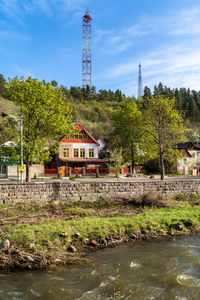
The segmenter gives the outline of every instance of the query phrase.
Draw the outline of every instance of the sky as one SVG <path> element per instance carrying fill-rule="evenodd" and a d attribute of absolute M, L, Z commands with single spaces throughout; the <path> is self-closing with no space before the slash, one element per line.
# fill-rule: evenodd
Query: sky
<path fill-rule="evenodd" d="M 137 96 L 138 76 L 138 65 L 141 61 L 143 86 L 152 88 L 160 82 L 172 88 L 188 87 L 200 91 L 200 0 L 0 0 L 0 73 L 4 75 L 6 79 L 18 76 L 31 77 L 49 81 L 55 80 L 68 88 L 82 85 L 82 17 L 87 9 L 92 17 L 92 84 L 98 89 L 115 90 L 119 88 L 126 96 Z"/>

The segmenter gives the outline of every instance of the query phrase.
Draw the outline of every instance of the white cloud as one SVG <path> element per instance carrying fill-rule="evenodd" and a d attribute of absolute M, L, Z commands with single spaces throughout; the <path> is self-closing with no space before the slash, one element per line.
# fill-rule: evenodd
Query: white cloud
<path fill-rule="evenodd" d="M 136 36 L 138 41 L 145 41 L 147 35 L 156 42 L 147 45 L 147 47 L 137 48 L 137 44 L 134 45 L 137 54 L 132 58 L 124 55 L 119 57 L 118 62 L 109 66 L 102 76 L 102 80 L 106 78 L 107 84 L 113 84 L 117 82 L 121 89 L 128 95 L 137 95 L 138 64 L 141 58 L 142 67 L 143 84 L 152 88 L 160 82 L 173 88 L 184 86 L 193 89 L 200 90 L 200 30 L 200 9 L 193 9 L 186 11 L 180 11 L 177 17 L 177 12 L 169 17 L 165 15 L 160 18 L 146 20 L 146 24 L 142 22 L 126 29 L 116 35 L 116 37 L 123 37 L 119 40 L 119 44 L 124 44 L 128 40 L 130 41 L 129 48 L 133 45 Z M 144 36 L 139 36 L 140 28 Z"/>
<path fill-rule="evenodd" d="M 19 23 L 30 14 L 36 13 L 39 14 L 44 14 L 48 16 L 52 16 L 56 13 L 60 12 L 60 16 L 71 11 L 79 11 L 83 9 L 91 0 L 25 0 L 21 1 L 17 0 L 1 0 L 0 7 L 0 11 L 9 18 L 13 20 L 18 21 Z M 59 17 L 58 13 L 56 17 Z"/>
<path fill-rule="evenodd" d="M 13 69 L 15 73 L 16 73 L 20 76 L 31 77 L 35 77 L 33 73 L 29 70 L 26 68 L 21 67 L 15 64 L 14 66 L 13 64 Z"/>
<path fill-rule="evenodd" d="M 124 27 L 119 31 L 113 29 L 107 30 L 96 30 L 95 35 L 95 48 L 98 48 L 100 45 L 100 48 L 103 52 L 108 54 L 115 55 L 120 53 L 126 50 L 132 46 L 136 41 L 138 37 L 144 36 L 148 35 L 149 31 L 149 29 L 145 28 L 144 24 L 141 24 L 132 26 L 128 27 Z"/>

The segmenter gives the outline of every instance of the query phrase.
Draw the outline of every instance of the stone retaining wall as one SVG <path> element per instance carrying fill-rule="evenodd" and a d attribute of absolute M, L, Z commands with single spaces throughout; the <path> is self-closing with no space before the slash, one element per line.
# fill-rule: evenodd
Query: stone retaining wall
<path fill-rule="evenodd" d="M 48 201 L 57 199 L 64 200 L 96 200 L 102 197 L 108 197 L 122 196 L 129 197 L 142 195 L 143 193 L 150 192 L 173 195 L 178 194 L 200 194 L 200 180 L 194 179 L 196 180 L 176 180 L 156 181 L 154 180 L 118 182 L 78 182 L 62 183 L 58 182 L 52 183 L 31 183 L 29 184 L 25 183 L 21 184 L 17 183 L 5 184 L 0 184 L 0 204 L 4 203 L 9 204 L 20 202 L 43 201 Z"/>

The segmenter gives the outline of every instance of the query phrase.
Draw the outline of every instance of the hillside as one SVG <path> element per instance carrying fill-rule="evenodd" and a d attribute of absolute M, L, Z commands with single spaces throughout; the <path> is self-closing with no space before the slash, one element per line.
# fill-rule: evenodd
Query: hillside
<path fill-rule="evenodd" d="M 68 90 L 65 86 L 61 86 L 66 97 L 66 103 L 70 103 L 72 108 L 73 122 L 81 122 L 95 137 L 108 138 L 110 132 L 112 128 L 112 122 L 111 120 L 113 111 L 121 107 L 124 102 L 128 100 L 135 100 L 135 97 L 125 97 L 120 90 L 112 91 L 100 90 L 97 92 L 95 87 L 88 89 L 83 89 L 79 87 L 72 87 Z M 200 132 L 199 128 L 200 110 L 200 92 L 192 91 L 184 88 L 176 89 L 171 89 L 159 83 L 159 85 L 154 87 L 152 91 L 146 86 L 144 90 L 144 96 L 137 102 L 141 108 L 148 97 L 152 95 L 162 94 L 163 95 L 170 98 L 175 98 L 176 107 L 183 113 L 186 126 L 190 128 L 190 139 L 196 139 Z M 4 114 L 15 116 L 18 114 L 19 110 L 12 101 L 6 100 L 8 94 L 4 86 L 4 93 L 4 98 L 0 95 L 0 125 Z M 52 85 L 59 87 L 58 83 L 56 81 L 52 81 Z"/>
<path fill-rule="evenodd" d="M 115 101 L 104 101 L 100 102 L 95 100 L 88 99 L 90 100 L 85 100 L 79 101 L 75 100 L 70 102 L 73 109 L 72 116 L 73 114 L 73 120 L 76 122 L 80 122 L 86 127 L 89 132 L 96 137 L 99 137 L 106 138 L 111 130 L 112 124 L 111 119 L 113 111 L 117 109 L 123 104 Z"/>
<path fill-rule="evenodd" d="M 0 113 L 3 113 L 7 115 L 17 116 L 19 112 L 19 108 L 11 101 L 3 98 L 4 97 L 0 97 Z"/>
<path fill-rule="evenodd" d="M 84 125 L 91 134 L 97 137 L 107 138 L 109 133 L 111 129 L 111 119 L 113 111 L 121 106 L 124 101 L 119 101 L 114 92 L 108 91 L 103 91 L 99 93 L 95 93 L 94 95 L 84 94 L 82 89 L 76 88 L 75 87 L 71 90 L 63 89 L 66 96 L 66 103 L 70 103 L 72 110 L 72 114 L 74 123 L 80 122 Z M 4 115 L 17 116 L 19 109 L 13 102 L 1 97 L 0 100 L 0 125 L 2 122 Z"/>
<path fill-rule="evenodd" d="M 19 112 L 19 109 L 13 102 L 3 98 L 3 97 L 0 96 L 0 127 L 3 121 L 3 118 L 6 116 L 17 116 Z"/>

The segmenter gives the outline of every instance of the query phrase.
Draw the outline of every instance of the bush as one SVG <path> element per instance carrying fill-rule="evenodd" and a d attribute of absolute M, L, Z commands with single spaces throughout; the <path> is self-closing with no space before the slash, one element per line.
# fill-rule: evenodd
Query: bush
<path fill-rule="evenodd" d="M 160 165 L 159 160 L 158 158 L 154 158 L 147 161 L 144 165 L 145 169 L 148 174 L 154 173 L 155 174 L 159 174 L 160 172 Z M 165 173 L 168 174 L 176 174 L 177 170 L 176 163 L 176 161 L 171 161 L 164 159 Z"/>
<path fill-rule="evenodd" d="M 109 207 L 110 205 L 110 201 L 106 198 L 101 196 L 96 202 L 99 207 Z"/>
<path fill-rule="evenodd" d="M 167 206 L 167 204 L 166 200 L 167 200 L 163 195 L 151 192 L 149 193 L 147 193 L 141 196 L 140 201 L 141 205 L 144 206 L 152 207 L 154 206 L 159 207 L 163 207 Z"/>
<path fill-rule="evenodd" d="M 81 178 L 81 177 L 77 172 L 75 175 L 75 178 Z"/>

